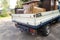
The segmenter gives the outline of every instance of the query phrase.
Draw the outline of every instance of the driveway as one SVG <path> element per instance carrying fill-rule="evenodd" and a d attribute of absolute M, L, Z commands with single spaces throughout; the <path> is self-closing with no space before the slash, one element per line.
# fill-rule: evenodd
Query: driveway
<path fill-rule="evenodd" d="M 1 22 L 0 22 L 0 40 L 60 40 L 60 23 L 58 23 L 51 26 L 52 27 L 50 35 L 46 37 L 43 37 L 38 35 L 37 36 L 33 36 L 30 34 L 25 32 L 21 32 L 19 29 L 16 28 L 14 25 L 14 23 L 12 22 L 11 19 L 8 20 L 7 19 L 1 20 Z M 7 21 L 6 20 L 7 20 Z"/>

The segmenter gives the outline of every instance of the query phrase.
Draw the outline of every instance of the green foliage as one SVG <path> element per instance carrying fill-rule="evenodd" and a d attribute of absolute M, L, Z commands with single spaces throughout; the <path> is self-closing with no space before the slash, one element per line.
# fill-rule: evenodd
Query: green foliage
<path fill-rule="evenodd" d="M 3 17 L 5 17 L 9 15 L 7 12 L 7 8 L 9 7 L 8 2 L 8 0 L 2 0 L 1 3 L 2 1 L 2 5 L 3 7 L 2 12 L 0 16 Z"/>
<path fill-rule="evenodd" d="M 0 17 L 7 17 L 9 15 L 6 13 L 4 13 L 0 15 Z"/>
<path fill-rule="evenodd" d="M 2 5 L 4 10 L 5 9 L 9 7 L 8 0 L 2 0 Z"/>
<path fill-rule="evenodd" d="M 16 12 L 15 11 L 14 9 L 11 9 L 11 13 L 10 14 L 14 13 L 13 14 Z"/>
<path fill-rule="evenodd" d="M 22 6 L 23 2 L 24 1 L 18 0 L 17 1 L 16 9 L 17 8 L 23 8 L 23 4 Z"/>
<path fill-rule="evenodd" d="M 25 2 L 30 1 L 28 0 L 17 0 L 17 3 L 16 8 L 23 8 L 23 5 L 21 5 Z"/>
<path fill-rule="evenodd" d="M 1 17 L 5 17 L 8 16 L 7 10 L 5 9 L 3 9 L 1 15 L 0 14 Z"/>

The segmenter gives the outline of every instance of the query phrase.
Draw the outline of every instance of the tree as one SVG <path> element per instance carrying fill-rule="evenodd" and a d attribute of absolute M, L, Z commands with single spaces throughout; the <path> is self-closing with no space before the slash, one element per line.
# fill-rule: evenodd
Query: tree
<path fill-rule="evenodd" d="M 17 3 L 16 8 L 22 8 L 23 7 L 22 3 L 23 5 L 23 1 L 19 0 L 17 0 Z"/>
<path fill-rule="evenodd" d="M 23 8 L 23 5 L 21 5 L 25 2 L 30 1 L 28 0 L 17 0 L 17 3 L 16 8 Z"/>
<path fill-rule="evenodd" d="M 3 7 L 1 16 L 5 17 L 6 16 L 8 15 L 7 10 L 9 6 L 8 4 L 8 0 L 2 0 L 1 3 L 2 1 L 2 5 Z"/>

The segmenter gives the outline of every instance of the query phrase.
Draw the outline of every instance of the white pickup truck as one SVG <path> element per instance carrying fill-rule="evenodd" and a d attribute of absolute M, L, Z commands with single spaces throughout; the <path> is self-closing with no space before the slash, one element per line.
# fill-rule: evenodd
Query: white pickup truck
<path fill-rule="evenodd" d="M 50 32 L 50 26 L 51 24 L 60 20 L 60 15 L 59 10 L 55 10 L 51 11 L 43 12 L 36 14 L 12 14 L 12 20 L 15 24 L 15 25 L 18 29 L 19 27 L 21 31 L 31 32 L 29 33 L 33 34 L 42 34 L 44 36 L 48 36 Z"/>

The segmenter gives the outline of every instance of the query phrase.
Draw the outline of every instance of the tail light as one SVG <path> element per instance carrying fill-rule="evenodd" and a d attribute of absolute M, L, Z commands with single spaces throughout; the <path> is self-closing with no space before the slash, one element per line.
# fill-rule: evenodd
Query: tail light
<path fill-rule="evenodd" d="M 17 23 L 15 23 L 15 26 L 17 26 Z"/>
<path fill-rule="evenodd" d="M 30 33 L 36 33 L 36 30 L 31 28 L 30 29 Z"/>
<path fill-rule="evenodd" d="M 15 25 L 18 29 L 19 24 L 18 26 L 18 23 L 15 23 Z"/>

